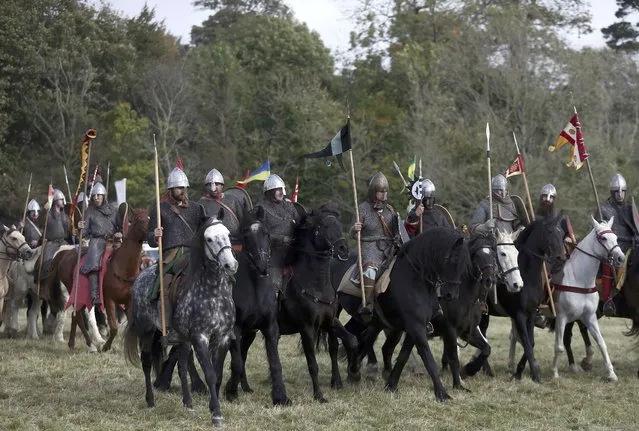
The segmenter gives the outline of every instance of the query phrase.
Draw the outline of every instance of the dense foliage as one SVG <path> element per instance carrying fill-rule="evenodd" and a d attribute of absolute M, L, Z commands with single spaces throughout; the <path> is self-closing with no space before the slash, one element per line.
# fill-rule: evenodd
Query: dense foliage
<path fill-rule="evenodd" d="M 362 199 L 369 177 L 379 169 L 391 179 L 391 202 L 402 212 L 408 202 L 399 179 L 392 171 L 393 159 L 405 170 L 414 153 L 423 160 L 423 174 L 436 182 L 439 199 L 462 222 L 466 222 L 477 201 L 487 194 L 484 128 L 488 120 L 492 133 L 492 164 L 494 172 L 503 171 L 516 156 L 512 135 L 515 131 L 524 156 L 534 201 L 543 183 L 554 182 L 559 192 L 558 205 L 569 212 L 578 230 L 584 230 L 595 204 L 586 168 L 576 172 L 566 167 L 568 149 L 552 154 L 546 150 L 571 117 L 574 103 L 580 112 L 600 199 L 606 199 L 609 177 L 618 170 L 625 175 L 633 195 L 639 190 L 637 135 L 639 73 L 628 43 L 621 49 L 572 49 L 557 34 L 591 31 L 583 0 L 500 0 L 496 1 L 362 0 L 349 57 L 336 59 L 315 33 L 297 19 L 281 0 L 197 0 L 194 5 L 211 9 L 210 18 L 192 30 L 192 44 L 187 47 L 169 33 L 148 7 L 135 17 L 126 19 L 104 5 L 76 0 L 4 0 L 0 23 L 0 175 L 2 212 L 21 214 L 30 171 L 34 174 L 33 194 L 42 202 L 50 179 L 64 191 L 63 163 L 68 167 L 72 189 L 79 175 L 79 145 L 87 127 L 98 129 L 93 160 L 112 165 L 111 179 L 128 178 L 128 200 L 135 206 L 149 205 L 153 198 L 153 134 L 157 139 L 163 178 L 179 155 L 190 178 L 193 198 L 199 197 L 205 172 L 216 166 L 231 184 L 267 159 L 292 189 L 296 176 L 300 182 L 300 201 L 308 206 L 332 199 L 350 216 L 353 204 L 349 173 L 318 160 L 301 159 L 300 155 L 323 148 L 351 113 L 357 186 Z M 523 195 L 521 176 L 511 179 L 512 192 Z M 261 184 L 250 184 L 249 191 L 257 197 Z"/>

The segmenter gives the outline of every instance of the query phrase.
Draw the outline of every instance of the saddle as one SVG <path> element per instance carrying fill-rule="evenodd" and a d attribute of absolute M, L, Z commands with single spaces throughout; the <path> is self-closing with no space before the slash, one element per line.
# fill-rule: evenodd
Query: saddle
<path fill-rule="evenodd" d="M 390 274 L 396 261 L 396 255 L 392 259 L 388 260 L 386 264 L 382 265 L 383 271 L 381 269 L 375 284 L 375 297 L 382 293 L 386 292 L 387 289 L 390 282 Z M 361 290 L 360 286 L 353 283 L 350 279 L 353 273 L 356 269 L 357 264 L 353 264 L 345 273 L 341 281 L 337 291 L 357 297 L 361 299 Z"/>

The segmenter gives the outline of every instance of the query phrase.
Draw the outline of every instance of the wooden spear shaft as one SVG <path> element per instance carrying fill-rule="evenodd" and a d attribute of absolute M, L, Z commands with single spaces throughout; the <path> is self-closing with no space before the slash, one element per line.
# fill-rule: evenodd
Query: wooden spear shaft
<path fill-rule="evenodd" d="M 361 231 L 357 231 L 356 235 L 358 258 L 358 267 L 360 279 L 360 285 L 362 297 L 362 306 L 365 307 L 366 305 L 366 295 L 364 283 L 363 266 L 362 262 L 361 239 Z M 356 185 L 355 178 L 354 164 L 352 152 L 352 148 L 350 151 L 349 149 L 351 171 L 352 187 L 354 199 L 355 211 L 355 222 L 360 224 L 359 210 L 358 206 Z"/>
<path fill-rule="evenodd" d="M 24 231 L 24 227 L 26 222 L 26 216 L 30 193 L 32 181 L 32 174 L 31 172 L 29 181 L 27 194 L 25 202 L 22 220 L 22 224 L 21 233 L 25 232 Z"/>
<path fill-rule="evenodd" d="M 166 336 L 166 320 L 165 309 L 164 294 L 163 271 L 163 250 L 162 238 L 160 235 L 157 239 L 159 257 L 158 264 L 160 288 L 161 323 L 162 336 Z M 155 183 L 157 228 L 162 228 L 161 221 L 160 195 L 159 178 L 159 164 L 157 148 L 155 134 L 153 134 L 154 154 L 155 152 L 154 165 Z"/>

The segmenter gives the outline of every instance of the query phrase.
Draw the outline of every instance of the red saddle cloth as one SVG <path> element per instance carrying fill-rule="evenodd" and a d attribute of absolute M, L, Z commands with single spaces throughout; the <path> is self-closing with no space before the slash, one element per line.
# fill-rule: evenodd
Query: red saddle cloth
<path fill-rule="evenodd" d="M 78 291 L 76 309 L 80 310 L 85 307 L 90 310 L 93 306 L 91 301 L 89 283 L 88 277 L 78 272 L 79 278 L 77 285 Z M 107 247 L 103 255 L 101 267 L 102 269 L 99 273 L 99 291 L 101 303 L 101 311 L 104 312 L 103 287 L 103 280 L 107 263 L 111 256 L 113 249 L 109 247 Z M 73 305 L 75 297 L 75 290 L 76 286 L 75 277 L 76 273 L 74 269 L 74 280 L 72 288 L 66 307 L 66 310 Z M 80 266 L 82 266 L 86 259 L 86 255 L 81 257 Z"/>

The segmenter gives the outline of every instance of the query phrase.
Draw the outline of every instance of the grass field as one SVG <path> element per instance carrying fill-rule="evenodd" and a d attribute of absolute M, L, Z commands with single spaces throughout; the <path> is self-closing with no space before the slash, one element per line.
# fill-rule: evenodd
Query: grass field
<path fill-rule="evenodd" d="M 488 335 L 493 348 L 492 363 L 497 376 L 491 379 L 482 375 L 465 381 L 472 393 L 453 391 L 449 375 L 444 375 L 444 382 L 454 400 L 444 404 L 435 403 L 430 378 L 416 376 L 405 370 L 397 394 L 384 393 L 382 378 L 367 377 L 355 386 L 346 383 L 346 371 L 342 366 L 345 389 L 336 392 L 329 388 L 330 366 L 327 352 L 319 353 L 320 380 L 329 403 L 321 405 L 313 400 L 305 359 L 297 347 L 297 337 L 284 337 L 280 345 L 285 381 L 294 406 L 287 408 L 270 407 L 270 388 L 262 343 L 255 343 L 247 365 L 254 394 L 241 394 L 238 403 L 221 402 L 227 430 L 357 430 L 372 429 L 405 430 L 553 429 L 562 430 L 637 430 L 639 417 L 639 380 L 636 376 L 639 359 L 638 351 L 632 348 L 634 341 L 622 335 L 626 322 L 619 319 L 602 319 L 602 328 L 619 382 L 606 384 L 602 378 L 604 371 L 600 354 L 596 352 L 593 372 L 574 375 L 569 370 L 564 356 L 559 381 L 551 378 L 552 334 L 537 330 L 537 357 L 542 368 L 542 384 L 534 384 L 527 373 L 521 382 L 512 382 L 506 370 L 507 341 L 510 324 L 506 319 L 494 319 Z M 156 393 L 156 408 L 146 409 L 142 371 L 126 363 L 122 353 L 120 336 L 116 339 L 115 348 L 106 354 L 89 354 L 79 338 L 76 354 L 70 354 L 65 345 L 56 344 L 49 337 L 39 341 L 9 340 L 0 338 L 0 430 L 193 430 L 211 428 L 206 396 L 194 395 L 195 412 L 183 411 L 177 374 L 170 393 Z M 576 358 L 580 361 L 585 350 L 580 340 L 575 345 Z M 441 351 L 441 341 L 431 342 L 437 358 Z M 461 352 L 464 363 L 471 357 L 471 349 Z"/>

